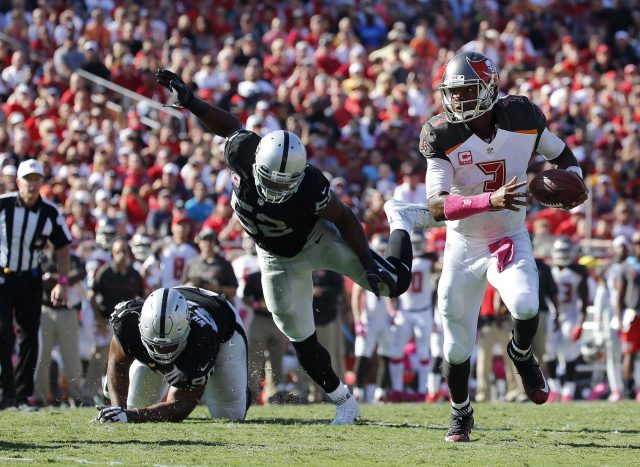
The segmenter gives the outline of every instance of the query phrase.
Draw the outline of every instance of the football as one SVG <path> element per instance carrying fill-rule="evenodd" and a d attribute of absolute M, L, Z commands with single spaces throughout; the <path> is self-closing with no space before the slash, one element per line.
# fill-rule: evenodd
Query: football
<path fill-rule="evenodd" d="M 543 205 L 549 207 L 554 207 L 559 208 L 565 206 L 570 206 L 576 202 L 586 197 L 587 193 L 587 189 L 583 181 L 579 176 L 572 172 L 561 169 L 549 169 L 538 174 L 529 182 L 529 192 Z"/>

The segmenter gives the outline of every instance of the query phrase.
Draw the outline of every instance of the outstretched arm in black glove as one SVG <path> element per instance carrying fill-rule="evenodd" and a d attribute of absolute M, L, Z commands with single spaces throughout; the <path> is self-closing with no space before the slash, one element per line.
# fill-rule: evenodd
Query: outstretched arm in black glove
<path fill-rule="evenodd" d="M 233 115 L 198 98 L 178 75 L 167 69 L 161 69 L 156 73 L 157 83 L 169 90 L 176 99 L 176 103 L 170 106 L 184 108 L 189 110 L 200 119 L 211 132 L 219 136 L 228 137 L 241 127 L 240 121 Z"/>
<path fill-rule="evenodd" d="M 396 288 L 396 282 L 392 275 L 386 270 L 380 267 L 375 261 L 370 251 L 362 225 L 351 209 L 347 206 L 331 192 L 327 206 L 321 211 L 317 213 L 317 215 L 334 223 L 345 241 L 358 257 L 365 271 L 371 291 L 378 295 L 382 295 L 389 296 L 394 295 Z"/>

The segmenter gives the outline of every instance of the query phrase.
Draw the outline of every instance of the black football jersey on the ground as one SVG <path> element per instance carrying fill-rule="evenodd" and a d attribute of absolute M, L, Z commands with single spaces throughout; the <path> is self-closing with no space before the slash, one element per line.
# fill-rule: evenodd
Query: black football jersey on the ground
<path fill-rule="evenodd" d="M 423 125 L 420 136 L 420 152 L 427 158 L 439 158 L 449 161 L 454 149 L 475 135 L 465 123 L 451 123 L 446 120 L 445 112 L 433 117 Z M 535 148 L 537 147 L 540 137 L 546 126 L 546 118 L 541 110 L 526 97 L 517 95 L 510 95 L 499 99 L 494 106 L 499 129 L 511 132 L 536 134 Z"/>
<path fill-rule="evenodd" d="M 196 288 L 184 287 L 176 287 L 186 298 L 191 309 L 191 328 L 185 349 L 171 364 L 159 364 L 150 357 L 142 342 L 139 329 L 140 314 L 144 300 L 131 300 L 118 304 L 110 319 L 116 337 L 127 355 L 145 364 L 155 371 L 164 375 L 168 383 L 174 387 L 187 389 L 205 384 L 213 371 L 216 358 L 221 344 L 227 341 L 233 336 L 236 321 L 234 313 L 222 296 L 209 295 Z"/>
<path fill-rule="evenodd" d="M 317 213 L 323 210 L 329 201 L 330 191 L 330 183 L 321 171 L 310 165 L 306 165 L 304 177 L 296 193 L 283 203 L 278 204 L 266 202 L 259 195 L 255 185 L 252 167 L 255 161 L 255 152 L 261 138 L 256 134 L 245 130 L 239 130 L 228 139 L 225 148 L 225 159 L 232 172 L 233 194 L 231 204 L 244 229 L 256 242 L 260 247 L 274 254 L 285 257 L 293 257 L 303 248 L 310 233 L 318 219 Z"/>

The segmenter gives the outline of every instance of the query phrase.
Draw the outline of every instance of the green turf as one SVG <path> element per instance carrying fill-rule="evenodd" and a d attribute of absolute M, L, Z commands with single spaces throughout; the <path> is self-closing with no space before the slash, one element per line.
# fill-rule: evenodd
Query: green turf
<path fill-rule="evenodd" d="M 332 405 L 251 407 L 247 422 L 236 424 L 210 420 L 202 406 L 181 424 L 100 424 L 90 421 L 95 415 L 95 409 L 45 409 L 31 413 L 0 411 L 0 463 L 6 465 L 45 464 L 57 463 L 68 465 L 88 464 L 205 465 L 419 465 L 529 465 L 533 466 L 574 465 L 640 465 L 640 404 L 633 402 L 611 404 L 602 402 L 546 405 L 538 407 L 531 404 L 474 404 L 476 425 L 470 444 L 450 444 L 443 441 L 448 421 L 447 405 L 407 404 L 364 406 L 362 421 L 356 426 L 334 427 L 327 424 L 335 412 Z"/>

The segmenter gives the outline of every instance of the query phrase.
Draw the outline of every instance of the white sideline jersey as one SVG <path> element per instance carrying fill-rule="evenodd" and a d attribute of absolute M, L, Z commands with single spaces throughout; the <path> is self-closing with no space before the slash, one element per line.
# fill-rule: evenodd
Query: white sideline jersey
<path fill-rule="evenodd" d="M 433 271 L 433 260 L 421 256 L 413 257 L 412 268 L 411 284 L 405 293 L 399 296 L 399 306 L 401 310 L 410 311 L 420 311 L 431 310 L 432 306 L 433 289 L 431 281 L 431 275 Z"/>
<path fill-rule="evenodd" d="M 578 293 L 579 286 L 584 278 L 579 272 L 569 267 L 561 268 L 557 266 L 552 266 L 552 272 L 553 278 L 557 285 L 558 291 L 558 308 L 557 312 L 560 320 L 572 320 L 578 316 L 580 312 L 579 303 L 580 301 Z"/>
<path fill-rule="evenodd" d="M 184 270 L 187 264 L 199 255 L 198 250 L 189 244 L 185 243 L 179 245 L 172 243 L 164 247 L 160 255 L 161 282 L 160 287 L 166 288 L 181 285 Z"/>

